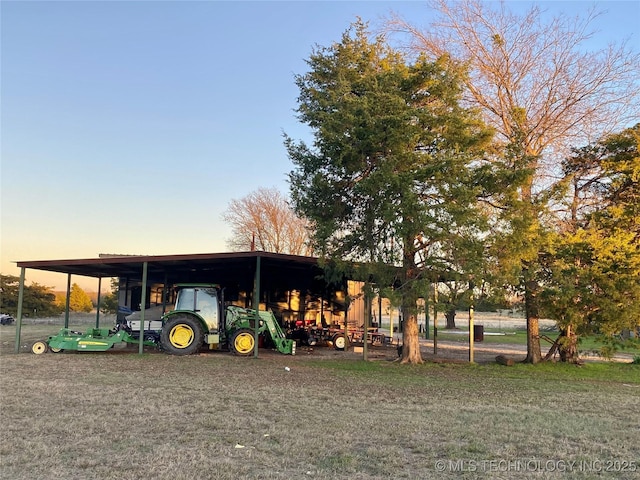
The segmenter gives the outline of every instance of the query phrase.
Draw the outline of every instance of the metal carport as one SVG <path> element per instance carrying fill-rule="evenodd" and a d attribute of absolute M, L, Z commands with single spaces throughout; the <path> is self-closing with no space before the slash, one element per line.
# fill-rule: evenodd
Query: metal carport
<path fill-rule="evenodd" d="M 72 275 L 91 277 L 98 279 L 98 291 L 101 291 L 101 279 L 116 277 L 132 282 L 140 282 L 142 293 L 141 305 L 146 305 L 147 286 L 154 283 L 169 285 L 180 282 L 220 283 L 232 293 L 251 292 L 252 308 L 258 309 L 261 296 L 261 282 L 267 282 L 271 287 L 289 290 L 293 289 L 315 295 L 321 298 L 331 290 L 345 291 L 346 278 L 338 285 L 330 285 L 325 281 L 323 271 L 318 264 L 318 258 L 254 251 L 245 252 L 167 255 L 158 256 L 126 255 L 102 255 L 97 258 L 35 261 L 21 261 L 16 264 L 21 269 L 15 347 L 15 352 L 19 353 L 22 318 L 22 309 L 25 274 L 26 269 L 41 270 L 67 274 L 67 301 L 69 294 Z M 68 322 L 68 300 L 65 318 L 65 327 Z M 140 312 L 144 323 L 144 307 Z M 142 353 L 142 339 L 138 350 Z"/>

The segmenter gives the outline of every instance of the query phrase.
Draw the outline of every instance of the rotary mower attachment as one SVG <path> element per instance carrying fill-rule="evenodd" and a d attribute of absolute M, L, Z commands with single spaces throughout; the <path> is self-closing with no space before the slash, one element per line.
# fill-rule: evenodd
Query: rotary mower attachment
<path fill-rule="evenodd" d="M 129 333 L 124 330 L 113 331 L 107 328 L 94 328 L 89 330 L 85 333 L 71 330 L 66 328 L 62 328 L 57 335 L 51 336 L 45 341 L 38 341 L 33 344 L 31 348 L 32 353 L 37 354 L 43 354 L 50 350 L 56 354 L 65 350 L 78 351 L 105 351 L 120 343 L 126 343 L 139 344 L 139 339 L 132 337 Z M 147 341 L 143 341 L 144 346 L 157 346 L 155 342 Z"/>

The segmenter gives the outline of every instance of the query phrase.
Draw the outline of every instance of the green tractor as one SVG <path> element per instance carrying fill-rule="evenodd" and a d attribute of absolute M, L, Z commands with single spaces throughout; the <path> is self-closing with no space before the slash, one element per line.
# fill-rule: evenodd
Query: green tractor
<path fill-rule="evenodd" d="M 178 284 L 175 309 L 162 317 L 161 321 L 144 321 L 150 328 L 143 331 L 145 345 L 158 345 L 166 352 L 175 355 L 188 355 L 197 353 L 206 342 L 210 350 L 229 348 L 234 354 L 244 356 L 252 355 L 256 347 L 255 336 L 256 321 L 258 326 L 258 335 L 267 335 L 280 353 L 295 355 L 296 341 L 286 338 L 273 313 L 234 306 L 223 307 L 224 302 L 221 298 L 219 285 L 210 284 Z M 62 329 L 57 335 L 49 337 L 47 341 L 36 342 L 32 347 L 32 353 L 41 354 L 48 351 L 59 352 L 64 350 L 105 351 L 111 348 L 117 343 L 137 343 L 140 333 L 140 321 L 125 330 L 93 329 L 85 333 Z"/>
<path fill-rule="evenodd" d="M 256 347 L 255 340 L 255 327 L 257 322 L 259 335 L 267 335 L 280 353 L 295 355 L 295 341 L 286 338 L 273 313 L 265 311 L 258 311 L 235 306 L 223 307 L 219 286 L 211 284 L 179 284 L 174 310 L 164 315 L 162 319 L 162 328 L 160 332 L 160 345 L 166 352 L 176 355 L 187 355 L 197 353 L 206 342 L 211 351 L 228 347 L 236 355 L 247 356 L 253 354 Z"/>

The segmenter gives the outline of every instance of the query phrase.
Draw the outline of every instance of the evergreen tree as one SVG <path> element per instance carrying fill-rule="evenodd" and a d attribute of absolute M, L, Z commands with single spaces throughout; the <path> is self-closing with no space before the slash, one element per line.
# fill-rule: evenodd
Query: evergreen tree
<path fill-rule="evenodd" d="M 118 311 L 118 298 L 119 282 L 117 278 L 111 278 L 111 292 L 105 295 L 101 296 L 100 303 L 100 311 L 105 314 L 116 314 Z"/>
<path fill-rule="evenodd" d="M 553 250 L 544 263 L 546 276 L 543 293 L 546 313 L 558 320 L 562 335 L 558 342 L 561 358 L 567 361 L 577 361 L 577 339 L 579 335 L 597 333 L 610 337 L 626 329 L 640 328 L 640 212 L 640 123 L 632 128 L 607 137 L 596 144 L 575 151 L 573 156 L 564 162 L 564 170 L 573 188 L 568 210 L 569 214 L 561 233 L 556 236 Z"/>
<path fill-rule="evenodd" d="M 55 295 L 50 288 L 36 283 L 24 286 L 23 301 L 23 311 L 25 316 L 33 316 L 42 317 L 59 315 L 63 310 L 56 303 Z M 19 277 L 8 275 L 0 275 L 0 312 L 17 316 L 19 289 Z"/>
<path fill-rule="evenodd" d="M 459 105 L 462 72 L 451 65 L 446 56 L 432 63 L 420 58 L 411 64 L 379 38 L 369 42 L 366 25 L 359 21 L 343 34 L 342 42 L 314 50 L 307 62 L 311 71 L 295 78 L 299 89 L 299 119 L 313 129 L 314 147 L 285 138 L 286 148 L 295 168 L 290 174 L 292 196 L 297 212 L 312 222 L 316 250 L 339 266 L 342 260 L 366 262 L 370 269 L 361 278 L 365 280 L 373 279 L 384 285 L 393 284 L 400 296 L 404 323 L 402 362 L 421 363 L 418 339 L 417 298 L 424 294 L 434 270 L 449 268 L 452 260 L 445 258 L 453 240 L 472 236 L 483 226 L 478 222 L 483 217 L 474 209 L 476 196 L 482 189 L 472 167 L 491 134 L 473 112 Z M 389 270 L 386 265 L 393 265 L 395 278 L 385 277 Z"/>
<path fill-rule="evenodd" d="M 93 304 L 88 294 L 81 288 L 75 283 L 73 283 L 71 289 L 69 300 L 69 310 L 75 312 L 84 312 L 89 313 L 93 308 Z"/>

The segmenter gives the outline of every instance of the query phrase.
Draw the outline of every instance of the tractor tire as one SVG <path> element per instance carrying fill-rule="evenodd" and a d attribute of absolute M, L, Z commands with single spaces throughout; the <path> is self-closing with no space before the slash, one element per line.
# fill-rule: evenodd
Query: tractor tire
<path fill-rule="evenodd" d="M 348 346 L 348 342 L 344 335 L 345 334 L 335 334 L 332 340 L 333 345 L 336 350 L 344 350 Z"/>
<path fill-rule="evenodd" d="M 31 349 L 32 353 L 39 355 L 43 354 L 47 352 L 49 348 L 47 342 L 43 341 L 36 341 L 36 342 L 32 344 Z"/>
<path fill-rule="evenodd" d="M 202 347 L 204 340 L 204 331 L 200 322 L 197 318 L 186 315 L 177 315 L 167 320 L 161 331 L 160 342 L 163 350 L 172 355 L 189 355 L 197 353 Z"/>
<path fill-rule="evenodd" d="M 250 329 L 239 329 L 232 334 L 230 344 L 232 352 L 236 355 L 243 356 L 248 356 L 254 353 L 255 343 L 254 331 Z"/>

